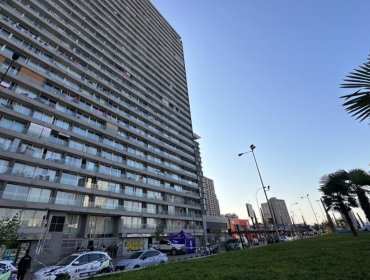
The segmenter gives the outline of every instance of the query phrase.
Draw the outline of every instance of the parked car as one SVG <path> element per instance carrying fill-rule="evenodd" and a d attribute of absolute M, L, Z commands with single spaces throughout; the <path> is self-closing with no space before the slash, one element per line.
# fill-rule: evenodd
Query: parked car
<path fill-rule="evenodd" d="M 364 224 L 363 228 L 362 226 L 362 231 L 370 231 L 370 224 L 366 223 L 367 224 Z"/>
<path fill-rule="evenodd" d="M 0 279 L 3 280 L 16 279 L 17 268 L 12 264 L 12 261 L 8 260 L 0 260 Z"/>
<path fill-rule="evenodd" d="M 158 242 L 153 244 L 152 248 L 162 252 L 167 252 L 172 254 L 170 255 L 175 255 L 183 253 L 187 252 L 186 251 L 185 245 L 183 244 L 172 243 L 171 241 L 167 240 L 161 240 Z"/>
<path fill-rule="evenodd" d="M 243 248 L 241 243 L 240 240 L 236 239 L 228 239 L 225 243 L 225 249 L 226 251 L 230 251 L 239 250 Z"/>
<path fill-rule="evenodd" d="M 167 255 L 159 251 L 154 249 L 149 249 L 151 250 L 145 250 L 139 251 L 132 253 L 129 257 L 119 260 L 116 265 L 115 269 L 116 271 L 123 270 L 128 270 L 140 268 L 165 263 L 169 260 L 168 259 Z"/>
<path fill-rule="evenodd" d="M 96 251 L 87 252 L 75 253 L 69 256 L 62 260 L 54 266 L 51 266 L 43 268 L 34 273 L 33 280 L 57 280 L 64 277 L 71 280 L 83 278 L 98 274 L 110 272 L 113 270 L 112 260 L 106 252 Z"/>
<path fill-rule="evenodd" d="M 285 236 L 281 235 L 280 237 L 279 235 L 278 241 L 281 242 L 287 242 L 288 240 L 287 236 Z"/>

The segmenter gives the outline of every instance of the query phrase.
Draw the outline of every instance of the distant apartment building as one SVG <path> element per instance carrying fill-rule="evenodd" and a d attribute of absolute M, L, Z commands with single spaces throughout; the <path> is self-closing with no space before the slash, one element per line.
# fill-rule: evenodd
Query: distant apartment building
<path fill-rule="evenodd" d="M 267 203 L 262 203 L 261 206 L 263 217 L 266 224 L 268 224 L 272 225 L 273 223 L 272 215 L 274 215 L 274 217 L 279 228 L 280 229 L 289 229 L 290 225 L 292 224 L 291 221 L 290 217 L 286 204 L 284 200 L 275 198 L 276 197 L 273 197 L 268 200 L 272 209 L 273 213 L 270 213 L 269 208 Z"/>
<path fill-rule="evenodd" d="M 221 216 L 220 215 L 220 209 L 218 200 L 215 192 L 214 181 L 206 177 L 203 177 L 203 182 L 204 196 L 206 204 L 206 209 L 207 215 Z"/>
<path fill-rule="evenodd" d="M 78 247 L 98 248 L 116 243 L 121 251 L 126 249 L 135 250 L 147 247 L 151 243 L 156 225 L 164 222 L 168 235 L 183 230 L 199 235 L 203 234 L 202 210 L 199 187 L 202 183 L 199 179 L 195 139 L 192 126 L 182 43 L 181 38 L 148 0 L 134 1 L 42 0 L 26 1 L 0 0 L 0 77 L 10 68 L 0 87 L 0 216 L 20 216 L 22 248 L 30 247 L 32 255 L 40 251 L 38 260 L 47 264 L 71 253 Z M 14 53 L 20 54 L 16 61 L 11 60 Z M 220 213 L 214 202 L 213 214 Z"/>

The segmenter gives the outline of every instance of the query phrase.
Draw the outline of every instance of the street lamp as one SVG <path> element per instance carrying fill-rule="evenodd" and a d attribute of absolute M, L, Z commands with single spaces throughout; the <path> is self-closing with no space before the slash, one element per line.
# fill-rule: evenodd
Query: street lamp
<path fill-rule="evenodd" d="M 327 223 L 328 221 L 323 209 L 322 210 L 321 200 L 315 200 L 315 203 L 316 201 L 319 205 L 319 207 L 322 213 L 323 219 L 324 221 L 325 219 Z"/>
<path fill-rule="evenodd" d="M 299 209 L 298 207 L 299 212 L 300 211 L 302 219 L 304 225 L 307 225 L 306 221 L 304 217 L 303 212 L 300 207 Z"/>
<path fill-rule="evenodd" d="M 257 162 L 254 152 L 254 149 L 257 147 L 253 144 L 249 146 L 251 150 L 246 152 L 240 153 L 239 152 L 238 156 L 241 156 L 248 153 L 252 153 L 259 176 L 261 182 L 262 188 L 264 191 L 265 197 L 268 205 L 269 211 L 270 211 L 274 226 L 277 236 L 278 239 L 280 237 L 278 229 L 272 208 L 268 199 L 266 191 L 266 187 L 264 185 L 262 178 Z"/>
<path fill-rule="evenodd" d="M 294 217 L 294 213 L 292 208 L 294 207 L 292 206 L 298 205 L 298 202 L 293 203 L 289 208 L 290 208 L 291 215 L 293 216 L 291 216 L 293 224 L 292 228 L 295 234 L 296 235 L 297 235 L 295 231 L 295 224 Z"/>
<path fill-rule="evenodd" d="M 313 208 L 311 201 L 310 202 L 309 194 L 306 195 L 306 196 L 309 202 L 309 203 L 314 215 L 318 226 L 320 225 L 318 221 L 317 216 Z M 301 199 L 305 198 L 303 196 L 302 195 Z"/>
<path fill-rule="evenodd" d="M 12 55 L 12 60 L 10 64 L 7 69 L 3 75 L 0 80 L 0 85 L 1 83 L 5 77 L 7 73 L 11 67 L 14 62 L 15 61 L 19 59 L 20 55 L 18 53 L 14 52 Z"/>
<path fill-rule="evenodd" d="M 292 207 L 293 209 L 293 206 L 297 205 L 300 203 L 296 202 L 292 204 L 292 206 L 291 204 L 289 208 L 292 215 L 292 217 L 294 217 L 294 213 Z M 293 222 L 294 224 L 294 221 Z"/>

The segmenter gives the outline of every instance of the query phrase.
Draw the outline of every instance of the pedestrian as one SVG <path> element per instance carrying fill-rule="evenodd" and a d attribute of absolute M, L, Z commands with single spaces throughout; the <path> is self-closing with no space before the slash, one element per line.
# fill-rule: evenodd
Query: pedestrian
<path fill-rule="evenodd" d="M 25 275 L 27 271 L 30 267 L 31 263 L 31 258 L 29 255 L 29 250 L 26 250 L 26 254 L 20 260 L 18 264 L 17 280 L 23 280 Z"/>
<path fill-rule="evenodd" d="M 107 249 L 108 254 L 111 258 L 112 256 L 112 247 L 110 244 Z"/>
<path fill-rule="evenodd" d="M 117 255 L 118 247 L 115 243 L 113 246 L 113 258 L 117 258 Z"/>

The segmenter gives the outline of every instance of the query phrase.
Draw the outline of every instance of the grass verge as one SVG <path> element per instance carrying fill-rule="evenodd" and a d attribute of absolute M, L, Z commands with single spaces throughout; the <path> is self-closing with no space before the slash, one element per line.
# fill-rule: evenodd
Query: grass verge
<path fill-rule="evenodd" d="M 218 279 L 230 280 L 235 279 L 319 279 L 370 279 L 370 233 L 363 233 L 357 237 L 347 234 L 337 234 L 325 235 L 313 238 L 277 244 L 235 252 L 229 252 L 210 257 L 167 264 L 135 271 L 128 272 L 102 277 L 98 280 L 164 279 L 173 280 L 185 279 L 189 280 Z"/>

